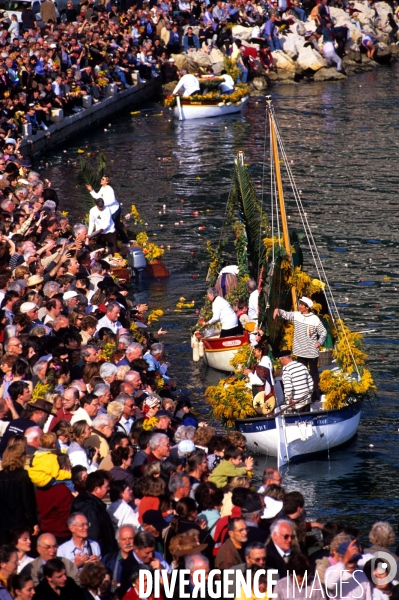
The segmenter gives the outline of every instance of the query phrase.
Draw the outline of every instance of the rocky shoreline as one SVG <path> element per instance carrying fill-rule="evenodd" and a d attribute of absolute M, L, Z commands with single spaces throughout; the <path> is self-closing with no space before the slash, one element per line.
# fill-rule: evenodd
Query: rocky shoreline
<path fill-rule="evenodd" d="M 343 65 L 346 74 L 337 71 L 335 66 L 329 67 L 322 54 L 306 43 L 305 33 L 315 30 L 315 21 L 309 20 L 305 23 L 296 21 L 285 35 L 280 35 L 282 50 L 273 52 L 273 67 L 267 75 L 260 75 L 249 81 L 252 95 L 256 95 L 276 83 L 294 84 L 303 81 L 316 81 L 345 80 L 349 76 L 374 70 L 380 65 L 385 65 L 399 59 L 399 45 L 390 42 L 389 32 L 390 28 L 387 24 L 387 15 L 393 11 L 386 2 L 376 2 L 375 7 L 379 16 L 376 21 L 375 11 L 362 2 L 355 2 L 355 6 L 359 9 L 358 19 L 363 32 L 378 36 L 377 51 L 374 59 L 368 59 L 362 45 L 362 33 L 351 20 L 349 14 L 341 9 L 329 7 L 335 26 L 346 26 L 349 30 L 350 37 L 346 43 Z M 220 73 L 225 56 L 220 50 L 214 48 L 208 53 L 201 50 L 195 52 L 176 54 L 172 55 L 178 68 L 187 68 L 189 72 L 204 71 L 211 66 L 216 74 Z M 233 39 L 239 39 L 246 45 L 258 49 L 258 45 L 249 43 L 252 29 L 240 26 L 232 26 Z M 166 95 L 173 90 L 175 83 L 163 85 Z"/>

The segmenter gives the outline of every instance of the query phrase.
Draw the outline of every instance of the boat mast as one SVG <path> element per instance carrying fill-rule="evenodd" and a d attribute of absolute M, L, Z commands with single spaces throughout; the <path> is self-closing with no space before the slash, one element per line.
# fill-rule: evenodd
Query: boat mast
<path fill-rule="evenodd" d="M 272 145 L 274 166 L 276 179 L 281 218 L 285 248 L 289 259 L 292 265 L 292 257 L 290 240 L 286 215 L 284 197 L 281 176 L 279 157 L 275 127 L 275 123 L 272 104 L 271 96 L 266 96 L 267 108 L 267 112 L 269 117 L 270 131 Z M 293 286 L 291 290 L 293 309 L 297 311 L 297 300 L 296 291 Z"/>

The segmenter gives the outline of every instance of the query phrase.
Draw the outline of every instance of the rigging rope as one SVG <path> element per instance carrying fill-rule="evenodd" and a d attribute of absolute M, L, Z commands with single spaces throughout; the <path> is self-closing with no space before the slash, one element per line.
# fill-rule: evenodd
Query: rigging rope
<path fill-rule="evenodd" d="M 277 139 L 294 195 L 295 200 L 308 244 L 312 255 L 313 260 L 319 279 L 324 281 L 328 292 L 325 296 L 329 311 L 332 319 L 338 330 L 344 338 L 349 350 L 350 355 L 360 381 L 361 376 L 348 339 L 344 328 L 339 328 L 336 323 L 335 319 L 341 319 L 333 294 L 326 275 L 324 267 L 313 236 L 301 198 L 296 185 L 292 171 L 289 165 L 288 159 L 281 136 L 276 121 L 273 107 L 270 107 L 269 115 L 275 130 Z"/>

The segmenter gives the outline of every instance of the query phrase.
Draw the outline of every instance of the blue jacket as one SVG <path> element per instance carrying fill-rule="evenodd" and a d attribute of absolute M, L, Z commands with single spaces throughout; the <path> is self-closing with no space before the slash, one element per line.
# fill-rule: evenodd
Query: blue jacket
<path fill-rule="evenodd" d="M 183 40 L 184 51 L 188 52 L 190 48 L 189 44 L 188 43 L 188 34 L 185 34 Z M 193 33 L 192 37 L 196 49 L 199 50 L 200 46 L 198 36 Z"/>

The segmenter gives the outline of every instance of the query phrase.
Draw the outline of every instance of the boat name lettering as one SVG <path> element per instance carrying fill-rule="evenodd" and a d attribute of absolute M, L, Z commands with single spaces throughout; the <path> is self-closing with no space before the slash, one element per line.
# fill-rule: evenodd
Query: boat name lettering
<path fill-rule="evenodd" d="M 241 341 L 239 340 L 230 340 L 232 341 L 227 341 L 222 343 L 222 346 L 227 347 L 237 346 L 241 345 Z"/>
<path fill-rule="evenodd" d="M 263 431 L 267 430 L 267 425 L 256 425 L 255 428 L 258 431 Z"/>

